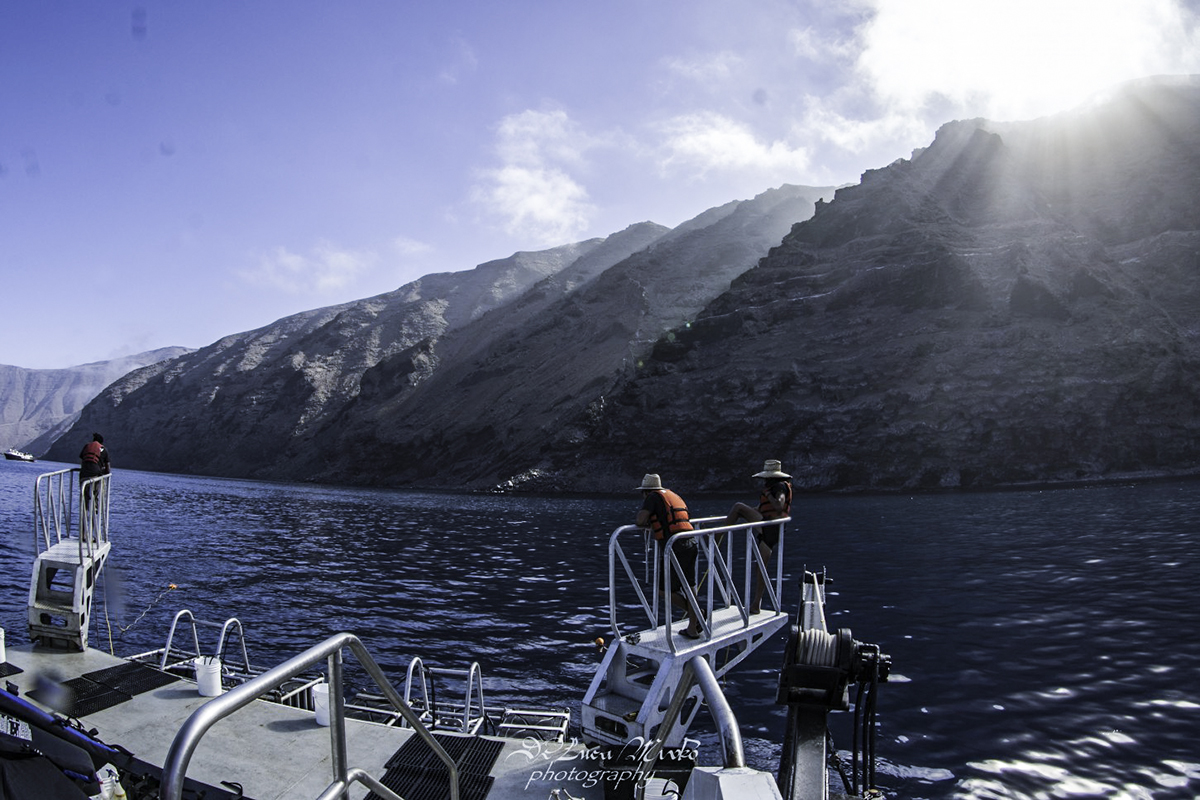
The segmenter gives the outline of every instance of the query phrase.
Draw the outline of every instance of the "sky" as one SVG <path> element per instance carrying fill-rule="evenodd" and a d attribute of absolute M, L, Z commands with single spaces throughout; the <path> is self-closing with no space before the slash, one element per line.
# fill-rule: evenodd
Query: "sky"
<path fill-rule="evenodd" d="M 197 348 L 298 312 L 389 292 L 425 274 L 465 270 L 487 261 L 609 234 L 646 220 L 673 227 L 712 207 L 784 184 L 842 185 L 927 145 L 941 124 L 960 118 L 1029 119 L 1075 107 L 1125 81 L 1158 74 L 1200 73 L 1200 0 L 445 0 L 0 0 L 0 289 L 6 322 L 0 332 L 0 363 L 35 369 L 63 368 L 169 346 Z"/>

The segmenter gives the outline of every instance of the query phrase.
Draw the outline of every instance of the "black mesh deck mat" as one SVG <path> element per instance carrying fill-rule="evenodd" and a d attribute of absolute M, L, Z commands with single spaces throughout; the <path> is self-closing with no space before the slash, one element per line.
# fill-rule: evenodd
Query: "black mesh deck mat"
<path fill-rule="evenodd" d="M 95 682 L 85 677 L 78 677 L 63 681 L 62 685 L 71 691 L 63 698 L 56 688 L 47 690 L 40 688 L 28 692 L 28 696 L 62 713 L 76 717 L 83 717 L 124 702 L 132 698 L 129 694 Z"/>
<path fill-rule="evenodd" d="M 129 700 L 135 695 L 175 682 L 179 678 L 159 671 L 147 665 L 133 662 L 127 662 L 116 666 L 92 672 L 63 682 L 71 691 L 73 701 L 68 708 L 56 708 L 61 712 L 77 717 L 85 717 Z M 30 697 L 45 704 L 49 693 L 38 688 L 28 693 Z"/>
<path fill-rule="evenodd" d="M 171 675 L 145 664 L 134 662 L 126 662 L 115 666 L 85 674 L 81 677 L 126 693 L 132 696 L 164 686 L 179 680 L 177 676 Z"/>
<path fill-rule="evenodd" d="M 0 664 L 0 677 L 6 677 L 24 672 L 21 668 L 7 662 L 5 662 Z"/>
<path fill-rule="evenodd" d="M 412 735 L 389 759 L 385 766 L 387 770 L 380 782 L 407 800 L 441 800 L 449 795 L 449 778 L 444 764 L 420 736 Z M 491 788 L 493 780 L 488 773 L 503 748 L 503 742 L 470 736 L 454 736 L 443 734 L 433 734 L 436 740 L 453 760 L 458 768 L 460 796 L 462 800 L 484 800 Z M 367 795 L 367 800 L 380 800 L 379 796 L 373 792 Z"/>

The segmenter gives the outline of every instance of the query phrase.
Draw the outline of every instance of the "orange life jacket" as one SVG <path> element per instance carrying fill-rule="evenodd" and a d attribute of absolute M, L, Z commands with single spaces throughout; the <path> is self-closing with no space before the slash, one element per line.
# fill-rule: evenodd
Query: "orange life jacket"
<path fill-rule="evenodd" d="M 659 519 L 658 514 L 651 514 L 650 520 L 655 539 L 664 540 L 679 532 L 693 530 L 686 505 L 680 496 L 672 491 L 666 488 L 655 491 L 663 497 L 667 512 L 668 519 L 664 530 L 663 520 Z"/>
<path fill-rule="evenodd" d="M 103 448 L 99 442 L 93 441 L 85 445 L 81 453 L 81 461 L 85 463 L 99 464 L 101 455 Z"/>
<path fill-rule="evenodd" d="M 759 510 L 765 520 L 778 519 L 788 516 L 790 511 L 790 504 L 792 500 L 792 488 L 789 482 L 783 480 L 782 484 L 785 488 L 784 497 L 784 507 L 782 511 L 777 511 L 771 501 L 773 493 L 769 490 L 774 488 L 774 484 L 765 487 L 760 494 L 760 499 Z"/>

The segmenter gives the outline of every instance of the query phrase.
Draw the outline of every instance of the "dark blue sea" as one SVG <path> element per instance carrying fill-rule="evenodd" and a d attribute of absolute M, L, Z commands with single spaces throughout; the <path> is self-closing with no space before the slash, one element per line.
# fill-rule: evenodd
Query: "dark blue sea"
<path fill-rule="evenodd" d="M 959 495 L 799 498 L 787 533 L 788 607 L 796 605 L 795 581 L 804 568 L 825 568 L 834 580 L 828 602 L 832 627 L 849 627 L 857 640 L 879 644 L 893 659 L 893 675 L 880 697 L 880 784 L 894 798 L 1195 798 L 1200 796 L 1200 482 L 1174 482 L 1097 488 Z M 489 703 L 510 698 L 531 704 L 567 706 L 575 711 L 599 659 L 593 639 L 608 632 L 606 541 L 616 526 L 632 521 L 641 498 L 597 499 L 522 498 L 381 491 L 187 477 L 118 470 L 113 477 L 111 526 L 114 550 L 95 610 L 90 643 L 121 655 L 161 647 L 174 612 L 187 607 L 206 620 L 241 619 L 253 663 L 269 666 L 338 631 L 355 631 L 398 686 L 413 655 L 443 667 L 483 666 Z M 32 499 L 35 475 L 65 465 L 1 462 L 0 620 L 10 642 L 22 642 L 33 547 Z M 741 724 L 750 764 L 775 771 L 785 712 L 773 702 L 784 640 L 782 633 L 732 675 L 725 690 Z M 689 499 L 695 516 L 724 513 L 730 498 Z M 850 748 L 848 715 L 835 715 L 832 726 L 837 747 Z"/>

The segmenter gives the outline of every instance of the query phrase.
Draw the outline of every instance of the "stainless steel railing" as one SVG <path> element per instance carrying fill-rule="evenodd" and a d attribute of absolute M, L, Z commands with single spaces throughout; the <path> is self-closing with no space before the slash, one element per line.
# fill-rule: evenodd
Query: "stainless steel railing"
<path fill-rule="evenodd" d="M 80 471 L 77 467 L 41 474 L 36 478 L 34 498 L 35 553 L 43 552 L 60 543 L 74 532 L 78 534 L 81 564 L 84 558 L 93 558 L 100 547 L 109 543 L 109 520 L 110 474 L 79 481 L 76 477 Z"/>
<path fill-rule="evenodd" d="M 415 711 L 403 700 L 358 638 L 350 633 L 341 633 L 331 637 L 287 661 L 209 701 L 195 711 L 178 731 L 169 749 L 164 763 L 161 796 L 165 800 L 180 800 L 188 766 L 199 742 L 213 725 L 313 667 L 323 659 L 327 661 L 329 692 L 330 729 L 333 781 L 318 800 L 344 797 L 351 783 L 362 783 L 387 800 L 402 800 L 399 796 L 363 770 L 349 767 L 346 740 L 343 668 L 342 652 L 348 648 L 391 704 L 446 766 L 449 772 L 450 800 L 459 800 L 459 776 L 455 762 L 422 723 Z"/>
<path fill-rule="evenodd" d="M 710 621 L 715 607 L 737 607 L 744 626 L 750 625 L 749 601 L 756 572 L 765 577 L 764 604 L 776 612 L 780 611 L 783 586 L 784 528 L 790 517 L 764 522 L 711 525 L 724 521 L 725 517 L 710 517 L 691 520 L 695 530 L 676 534 L 664 543 L 654 541 L 648 530 L 632 525 L 618 526 L 609 539 L 609 564 L 610 623 L 614 637 L 622 636 L 618 618 L 619 592 L 624 585 L 631 589 L 650 627 L 665 625 L 669 631 L 672 617 L 672 600 L 669 592 L 663 592 L 671 572 L 680 577 L 681 589 L 694 617 L 699 620 L 706 636 L 711 635 Z M 767 565 L 756 544 L 753 530 L 766 524 L 780 525 L 780 537 Z M 694 540 L 703 558 L 697 559 L 697 569 L 704 569 L 701 575 L 686 575 L 675 549 L 688 539 Z M 633 535 L 641 539 L 644 561 L 641 577 L 631 562 L 628 553 Z M 675 652 L 674 636 L 669 636 L 671 651 Z M 742 567 L 740 576 L 735 575 L 738 564 Z M 698 594 L 703 594 L 703 609 Z"/>
<path fill-rule="evenodd" d="M 241 622 L 236 617 L 232 617 L 221 623 L 197 619 L 189 609 L 182 609 L 174 616 L 162 653 L 159 669 L 165 671 L 171 656 L 176 652 L 195 658 L 203 656 L 199 640 L 198 625 L 214 628 L 220 626 L 221 632 L 214 655 L 224 661 L 228 631 L 235 626 L 241 651 L 243 669 L 248 673 L 251 669 L 248 657 L 244 632 Z M 183 651 L 173 646 L 175 634 L 180 621 L 186 618 L 190 623 L 195 650 L 191 652 Z"/>

